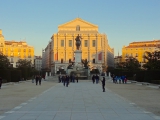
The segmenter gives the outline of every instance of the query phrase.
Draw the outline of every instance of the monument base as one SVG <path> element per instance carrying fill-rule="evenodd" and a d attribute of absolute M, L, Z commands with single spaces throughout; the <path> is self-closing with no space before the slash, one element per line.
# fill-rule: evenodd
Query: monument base
<path fill-rule="evenodd" d="M 81 50 L 77 50 L 73 53 L 75 53 L 75 66 L 79 64 L 81 64 L 82 55 L 82 51 Z"/>

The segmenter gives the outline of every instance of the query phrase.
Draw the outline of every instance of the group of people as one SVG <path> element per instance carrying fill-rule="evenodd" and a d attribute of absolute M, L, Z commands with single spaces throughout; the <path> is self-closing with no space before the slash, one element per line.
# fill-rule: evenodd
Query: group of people
<path fill-rule="evenodd" d="M 95 74 L 97 75 L 93 75 L 92 78 L 93 85 L 96 81 L 96 84 L 98 84 L 100 79 L 99 75 Z M 101 81 L 102 83 L 102 89 L 104 93 L 105 91 L 105 78 L 104 75 Z"/>
<path fill-rule="evenodd" d="M 99 75 L 95 74 L 97 75 L 93 75 L 92 77 L 92 81 L 94 85 L 95 81 L 97 85 L 99 82 Z"/>
<path fill-rule="evenodd" d="M 78 84 L 78 76 L 72 75 L 68 76 L 70 75 L 61 75 L 61 73 L 58 77 L 59 83 L 63 83 L 64 86 L 68 87 L 69 83 L 71 82 L 75 83 L 75 80 Z"/>
<path fill-rule="evenodd" d="M 32 82 L 33 84 L 35 79 L 36 84 L 37 86 L 39 82 L 39 85 L 41 85 L 41 81 L 42 79 L 41 75 L 35 75 L 37 76 L 32 76 Z"/>
<path fill-rule="evenodd" d="M 127 81 L 127 76 L 125 75 L 120 75 L 122 76 L 114 75 L 113 73 L 112 77 L 113 83 L 119 83 L 119 84 L 123 83 L 124 84 L 125 83 L 126 85 Z"/>

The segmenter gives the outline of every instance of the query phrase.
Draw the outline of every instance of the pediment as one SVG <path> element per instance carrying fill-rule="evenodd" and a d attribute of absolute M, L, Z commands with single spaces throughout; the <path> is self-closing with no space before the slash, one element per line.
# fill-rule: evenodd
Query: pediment
<path fill-rule="evenodd" d="M 76 26 L 80 26 L 82 28 L 86 28 L 87 29 L 88 28 L 93 29 L 91 28 L 98 30 L 98 26 L 83 20 L 81 18 L 77 18 L 64 24 L 58 26 L 58 29 L 61 30 L 65 29 L 66 28 L 76 28 Z"/>

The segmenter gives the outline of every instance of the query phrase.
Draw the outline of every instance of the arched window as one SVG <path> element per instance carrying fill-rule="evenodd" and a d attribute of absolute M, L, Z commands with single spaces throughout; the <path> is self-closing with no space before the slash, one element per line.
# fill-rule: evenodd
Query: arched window
<path fill-rule="evenodd" d="M 76 27 L 76 31 L 80 31 L 80 26 L 78 24 Z"/>

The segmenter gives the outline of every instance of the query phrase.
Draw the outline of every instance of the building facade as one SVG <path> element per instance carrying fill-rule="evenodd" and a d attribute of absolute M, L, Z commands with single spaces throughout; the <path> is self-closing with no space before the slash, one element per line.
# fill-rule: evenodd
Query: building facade
<path fill-rule="evenodd" d="M 45 52 L 42 54 L 45 56 L 46 62 L 46 67 L 52 68 L 50 69 L 53 74 L 60 70 L 58 69 L 63 69 L 66 71 L 69 64 L 69 63 L 74 62 L 75 57 L 74 52 L 76 50 L 75 39 L 79 34 L 82 37 L 80 49 L 82 52 L 82 59 L 87 59 L 88 62 L 89 60 L 90 69 L 96 68 L 100 70 L 102 70 L 102 63 L 106 66 L 113 66 L 114 68 L 114 49 L 110 48 L 108 41 L 107 35 L 98 32 L 98 26 L 85 21 L 80 18 L 77 18 L 73 20 L 64 24 L 58 26 L 58 32 L 52 35 L 51 40 L 45 49 Z"/>
<path fill-rule="evenodd" d="M 22 41 L 18 42 L 13 40 L 11 41 L 6 41 L 2 33 L 2 30 L 0 30 L 0 51 L 2 54 L 7 56 L 9 60 L 13 67 L 17 67 L 17 61 L 20 59 L 24 59 L 31 60 L 32 64 L 34 63 L 34 47 L 30 46 L 24 41 Z"/>
<path fill-rule="evenodd" d="M 127 57 L 131 56 L 136 58 L 141 64 L 144 64 L 146 62 L 144 58 L 142 57 L 144 56 L 146 51 L 151 52 L 159 51 L 160 49 L 160 40 L 155 40 L 151 41 L 147 41 L 133 42 L 128 45 L 129 46 L 124 46 L 122 49 L 122 61 L 124 62 L 127 58 Z"/>
<path fill-rule="evenodd" d="M 122 60 L 122 56 L 118 56 L 120 55 L 114 57 L 114 67 L 117 68 L 120 62 L 121 64 Z"/>
<path fill-rule="evenodd" d="M 39 71 L 41 71 L 42 67 L 42 57 L 40 56 L 35 56 L 34 59 L 34 68 Z"/>

